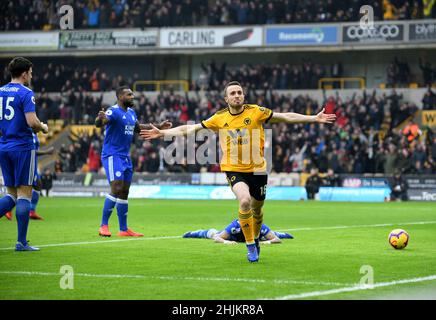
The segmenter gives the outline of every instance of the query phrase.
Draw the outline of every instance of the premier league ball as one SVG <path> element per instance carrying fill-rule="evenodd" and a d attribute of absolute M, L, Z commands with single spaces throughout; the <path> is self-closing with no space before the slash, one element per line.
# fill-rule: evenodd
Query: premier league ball
<path fill-rule="evenodd" d="M 395 229 L 390 232 L 388 240 L 390 245 L 395 249 L 402 249 L 406 247 L 408 243 L 409 239 L 409 235 L 405 230 L 399 229 Z"/>

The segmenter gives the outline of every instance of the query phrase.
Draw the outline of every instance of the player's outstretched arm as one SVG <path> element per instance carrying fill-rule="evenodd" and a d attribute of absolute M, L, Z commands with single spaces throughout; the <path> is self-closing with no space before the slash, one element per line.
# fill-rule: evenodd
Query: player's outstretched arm
<path fill-rule="evenodd" d="M 282 240 L 275 235 L 274 232 L 270 231 L 265 235 L 266 239 L 267 240 L 259 242 L 262 244 L 277 244 L 282 243 Z"/>
<path fill-rule="evenodd" d="M 195 132 L 203 128 L 201 124 L 185 125 L 179 126 L 174 128 L 163 130 L 159 129 L 155 126 L 152 124 L 150 124 L 151 128 L 150 130 L 141 130 L 140 132 L 140 136 L 145 140 L 149 140 L 153 139 L 160 138 L 166 135 L 175 136 L 182 136 L 190 134 Z"/>
<path fill-rule="evenodd" d="M 324 114 L 325 109 L 323 108 L 321 112 L 316 115 L 309 116 L 297 113 L 273 113 L 270 123 L 278 123 L 282 122 L 287 123 L 332 123 L 337 119 L 335 114 Z"/>
<path fill-rule="evenodd" d="M 238 244 L 234 241 L 226 240 L 229 239 L 229 234 L 225 231 L 223 231 L 219 233 L 214 235 L 213 240 L 214 238 L 214 242 L 219 243 L 225 244 L 229 244 L 233 245 L 234 244 Z"/>
<path fill-rule="evenodd" d="M 165 120 L 158 124 L 153 124 L 154 126 L 160 130 L 164 130 L 169 129 L 172 127 L 172 123 L 168 120 Z M 138 122 L 136 122 L 135 127 L 135 133 L 140 133 L 141 130 L 151 130 L 152 128 L 150 124 L 141 124 Z"/>

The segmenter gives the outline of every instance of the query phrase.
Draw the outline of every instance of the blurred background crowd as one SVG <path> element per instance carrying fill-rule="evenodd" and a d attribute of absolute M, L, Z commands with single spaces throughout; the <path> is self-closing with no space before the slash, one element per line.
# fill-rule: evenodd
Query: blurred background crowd
<path fill-rule="evenodd" d="M 335 125 L 324 125 L 296 124 L 292 125 L 280 124 L 266 125 L 266 129 L 272 129 L 272 149 L 273 158 L 272 169 L 276 172 L 308 172 L 313 168 L 318 168 L 321 173 L 331 169 L 336 173 L 380 173 L 393 174 L 397 171 L 404 173 L 436 173 L 436 137 L 429 127 L 424 133 L 414 122 L 407 122 L 408 118 L 418 110 L 417 106 L 406 101 L 393 89 L 390 95 L 364 91 L 344 100 L 340 95 L 326 97 L 321 107 L 318 102 L 306 95 L 293 96 L 269 90 L 263 92 L 248 90 L 246 100 L 270 108 L 276 112 L 296 112 L 306 114 L 313 114 L 325 107 L 328 113 L 335 113 L 338 117 Z M 144 95 L 139 95 L 136 100 L 135 107 L 140 123 L 159 123 L 164 120 L 169 120 L 176 126 L 191 121 L 198 122 L 205 119 L 218 110 L 227 107 L 219 91 L 192 97 L 168 91 L 160 94 L 155 98 L 148 98 Z M 219 165 L 209 165 L 187 164 L 186 155 L 174 165 L 168 165 L 163 159 L 165 155 L 165 147 L 172 143 L 158 140 L 149 142 L 136 138 L 132 150 L 132 159 L 135 171 L 144 172 L 170 171 L 175 172 L 198 172 L 202 171 L 219 172 Z M 100 155 L 103 139 L 103 135 L 95 131 L 91 135 L 85 132 L 71 140 L 71 144 L 62 147 L 56 171 L 61 172 L 74 172 L 82 169 L 85 164 L 88 171 L 101 171 Z M 87 106 L 87 110 L 82 109 L 78 124 L 93 124 L 97 113 L 101 106 L 99 99 L 85 96 L 77 106 Z M 436 94 L 429 90 L 423 100 L 429 95 L 435 100 Z M 405 121 L 406 125 L 401 129 L 394 128 Z M 218 146 L 209 141 L 211 149 Z M 182 140 L 176 143 L 187 143 Z M 197 143 L 196 148 L 203 144 Z"/>
<path fill-rule="evenodd" d="M 430 19 L 436 17 L 436 7 L 433 0 L 310 0 L 302 1 L 280 0 L 271 0 L 267 2 L 260 0 L 215 0 L 209 1 L 197 0 L 60 0 L 18 0 L 0 2 L 0 10 L 4 18 L 0 20 L 0 30 L 50 30 L 58 28 L 59 14 L 59 9 L 62 5 L 69 4 L 74 8 L 74 19 L 76 28 L 80 29 L 89 28 L 134 28 L 215 25 L 240 25 L 324 22 L 342 22 L 359 20 L 359 10 L 362 5 L 371 5 L 374 9 L 375 20 L 393 20 Z"/>

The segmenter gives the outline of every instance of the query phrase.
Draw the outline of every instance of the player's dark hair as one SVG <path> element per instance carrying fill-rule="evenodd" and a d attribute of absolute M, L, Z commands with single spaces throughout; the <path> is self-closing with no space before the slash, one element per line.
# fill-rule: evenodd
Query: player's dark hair
<path fill-rule="evenodd" d="M 116 97 L 118 98 L 122 95 L 124 90 L 129 90 L 130 88 L 128 86 L 124 85 L 125 86 L 121 86 L 116 89 Z"/>
<path fill-rule="evenodd" d="M 228 96 L 227 95 L 227 90 L 229 86 L 236 85 L 241 86 L 242 89 L 242 85 L 237 81 L 229 81 L 231 82 L 227 83 L 224 89 L 224 97 Z"/>
<path fill-rule="evenodd" d="M 33 65 L 29 60 L 23 57 L 14 57 L 10 62 L 8 66 L 8 70 L 10 73 L 12 78 L 16 78 L 20 77 L 23 73 L 29 71 L 30 69 Z"/>

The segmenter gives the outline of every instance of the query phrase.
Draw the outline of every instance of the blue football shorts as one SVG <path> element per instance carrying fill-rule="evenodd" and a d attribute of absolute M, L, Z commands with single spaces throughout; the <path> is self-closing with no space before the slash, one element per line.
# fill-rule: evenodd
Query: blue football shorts
<path fill-rule="evenodd" d="M 29 186 L 33 185 L 36 173 L 37 173 L 37 163 L 36 150 L 28 150 L 24 151 L 0 151 L 0 165 L 2 172 L 5 186 L 10 187 Z"/>
<path fill-rule="evenodd" d="M 132 163 L 130 157 L 115 155 L 111 156 L 105 157 L 102 158 L 102 163 L 104 167 L 108 181 L 110 183 L 115 180 L 120 180 L 130 182 L 132 181 L 133 172 L 133 168 Z"/>

